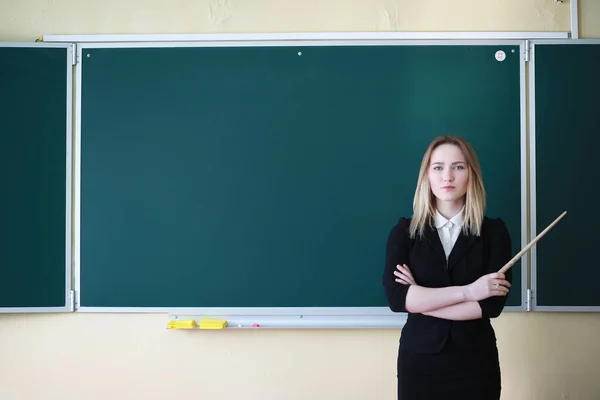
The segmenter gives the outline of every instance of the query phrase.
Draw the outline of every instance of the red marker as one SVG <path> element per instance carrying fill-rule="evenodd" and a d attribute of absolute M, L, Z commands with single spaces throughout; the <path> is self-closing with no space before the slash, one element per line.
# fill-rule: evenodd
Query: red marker
<path fill-rule="evenodd" d="M 252 325 L 252 327 L 256 328 L 260 327 L 260 325 L 255 323 L 255 324 Z"/>

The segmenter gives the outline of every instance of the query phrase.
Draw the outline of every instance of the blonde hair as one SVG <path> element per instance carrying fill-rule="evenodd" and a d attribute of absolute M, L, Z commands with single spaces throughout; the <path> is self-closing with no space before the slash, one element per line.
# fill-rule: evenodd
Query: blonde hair
<path fill-rule="evenodd" d="M 477 236 L 481 236 L 481 229 L 484 217 L 484 212 L 486 205 L 486 194 L 483 182 L 480 164 L 474 150 L 466 140 L 457 136 L 440 136 L 433 140 L 423 156 L 413 202 L 413 214 L 410 225 L 410 237 L 415 238 L 416 236 L 423 237 L 426 226 L 432 226 L 435 212 L 435 197 L 431 189 L 427 174 L 430 164 L 433 151 L 440 145 L 449 144 L 459 147 L 465 157 L 469 173 L 463 218 L 465 233 Z"/>

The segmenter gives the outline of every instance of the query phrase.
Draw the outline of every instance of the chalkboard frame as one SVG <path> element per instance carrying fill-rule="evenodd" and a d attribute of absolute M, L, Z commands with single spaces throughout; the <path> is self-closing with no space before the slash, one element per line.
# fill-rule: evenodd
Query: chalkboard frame
<path fill-rule="evenodd" d="M 167 313 L 175 317 L 196 316 L 220 317 L 228 320 L 231 327 L 246 326 L 252 322 L 262 322 L 260 326 L 281 327 L 360 327 L 389 328 L 402 327 L 406 320 L 406 315 L 391 312 L 387 307 L 285 308 L 181 308 L 174 309 L 163 307 L 93 307 L 81 306 L 80 239 L 81 165 L 81 133 L 82 81 L 82 63 L 76 63 L 75 121 L 74 216 L 75 239 L 74 244 L 74 275 L 77 311 L 84 312 L 141 313 Z M 401 39 L 389 40 L 329 40 L 325 39 L 303 41 L 281 40 L 215 41 L 217 40 L 178 42 L 159 41 L 135 42 L 89 42 L 77 43 L 77 56 L 81 61 L 84 49 L 102 48 L 222 47 L 261 46 L 353 46 L 385 45 L 390 46 L 418 46 L 439 45 L 443 46 L 506 45 L 520 46 L 520 121 L 521 217 L 521 246 L 527 245 L 528 220 L 527 121 L 525 51 L 525 40 L 515 39 L 455 39 L 446 40 L 428 39 L 406 40 Z M 528 311 L 529 304 L 527 300 L 529 263 L 527 257 L 522 257 L 521 262 L 521 285 L 512 289 L 520 291 L 521 301 L 519 305 L 505 307 L 505 311 L 510 312 Z M 521 249 L 513 249 L 515 254 Z"/>
<path fill-rule="evenodd" d="M 66 49 L 66 85 L 65 89 L 66 93 L 66 136 L 65 183 L 65 249 L 65 289 L 64 306 L 56 306 L 46 307 L 42 306 L 28 307 L 0 307 L 0 314 L 9 313 L 54 313 L 71 312 L 75 311 L 74 297 L 74 293 L 72 289 L 72 205 L 72 159 L 73 153 L 72 149 L 73 141 L 73 67 L 75 63 L 75 49 L 72 43 L 17 42 L 16 42 L 0 42 L 0 47 L 25 48 L 61 48 Z"/>
<path fill-rule="evenodd" d="M 553 39 L 551 40 L 532 40 L 530 52 L 531 56 L 529 70 L 529 99 L 530 119 L 529 123 L 530 137 L 530 186 L 530 212 L 529 216 L 530 220 L 530 241 L 540 232 L 546 227 L 537 225 L 537 210 L 536 203 L 537 199 L 536 162 L 536 112 L 535 69 L 536 65 L 535 56 L 535 52 L 536 46 L 561 45 L 600 45 L 600 39 Z M 531 273 L 532 311 L 547 312 L 600 312 L 600 306 L 550 306 L 538 305 L 537 296 L 538 283 L 537 254 L 537 244 L 531 248 L 531 254 L 530 267 Z M 567 215 L 563 218 L 569 218 L 568 210 L 557 210 L 557 218 L 563 211 L 567 211 Z M 554 229 L 560 229 L 560 222 L 553 228 Z"/>

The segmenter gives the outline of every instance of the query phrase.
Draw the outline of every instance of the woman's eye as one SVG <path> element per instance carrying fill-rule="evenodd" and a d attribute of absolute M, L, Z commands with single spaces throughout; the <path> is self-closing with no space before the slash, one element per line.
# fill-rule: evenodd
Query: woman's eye
<path fill-rule="evenodd" d="M 457 165 L 455 168 L 459 170 L 463 170 L 465 168 L 461 165 Z"/>

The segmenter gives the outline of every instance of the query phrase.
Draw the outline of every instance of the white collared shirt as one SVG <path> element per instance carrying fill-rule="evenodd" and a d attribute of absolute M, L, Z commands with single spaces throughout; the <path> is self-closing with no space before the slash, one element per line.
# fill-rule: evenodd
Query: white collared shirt
<path fill-rule="evenodd" d="M 463 223 L 463 216 L 464 206 L 463 209 L 456 215 L 449 220 L 444 217 L 436 210 L 435 215 L 435 227 L 436 227 L 447 259 L 460 234 Z"/>

